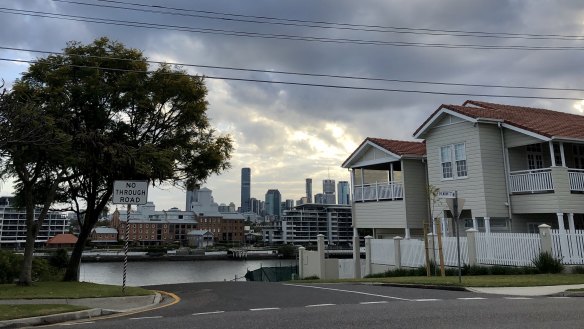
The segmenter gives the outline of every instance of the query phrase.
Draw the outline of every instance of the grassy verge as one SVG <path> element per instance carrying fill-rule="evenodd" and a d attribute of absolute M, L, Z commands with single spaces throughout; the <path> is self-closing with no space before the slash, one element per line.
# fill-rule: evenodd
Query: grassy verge
<path fill-rule="evenodd" d="M 121 286 L 106 285 L 83 282 L 38 282 L 29 287 L 23 287 L 12 284 L 0 284 L 0 299 L 29 299 L 46 298 L 50 299 L 63 298 L 69 298 L 73 299 L 84 298 L 115 297 L 119 297 L 123 296 Z M 125 296 L 141 296 L 155 294 L 152 291 L 136 287 L 126 287 Z"/>
<path fill-rule="evenodd" d="M 50 304 L 45 305 L 31 304 L 27 304 L 25 305 L 0 305 L 0 321 L 15 319 L 55 314 L 78 311 L 82 310 L 87 309 L 87 307 L 72 305 Z"/>
<path fill-rule="evenodd" d="M 304 280 L 294 281 L 298 283 L 316 282 L 320 283 L 327 282 L 350 282 L 388 283 L 407 284 L 438 285 L 453 286 L 476 287 L 515 287 L 536 286 L 561 285 L 584 284 L 584 274 L 538 274 L 536 275 L 495 275 L 473 276 L 462 276 L 462 284 L 459 284 L 458 276 L 436 277 L 424 277 L 420 276 L 400 277 L 357 279 L 325 280 Z"/>

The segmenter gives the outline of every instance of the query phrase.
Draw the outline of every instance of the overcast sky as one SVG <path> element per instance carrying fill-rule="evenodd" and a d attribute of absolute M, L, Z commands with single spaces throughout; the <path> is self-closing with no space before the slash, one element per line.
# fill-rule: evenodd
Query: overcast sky
<path fill-rule="evenodd" d="M 298 199 L 304 195 L 304 179 L 313 178 L 313 193 L 322 192 L 322 179 L 349 180 L 348 172 L 339 166 L 365 137 L 412 140 L 412 132 L 441 104 L 461 104 L 466 98 L 509 104 L 540 107 L 580 114 L 583 102 L 571 100 L 504 98 L 454 94 L 525 96 L 584 99 L 584 92 L 560 90 L 501 88 L 402 82 L 409 81 L 570 89 L 584 88 L 584 40 L 576 36 L 584 36 L 584 5 L 583 1 L 541 0 L 440 0 L 263 0 L 245 1 L 223 0 L 134 0 L 104 1 L 0 0 L 0 59 L 0 76 L 10 85 L 27 66 L 6 59 L 35 59 L 39 53 L 9 50 L 5 47 L 59 52 L 70 39 L 88 43 L 102 35 L 142 50 L 149 59 L 177 63 L 265 70 L 272 73 L 189 67 L 188 72 L 207 76 L 381 89 L 386 91 L 332 88 L 212 79 L 207 79 L 209 108 L 208 114 L 219 133 L 233 136 L 235 144 L 231 169 L 218 176 L 211 177 L 205 185 L 212 190 L 216 202 L 240 204 L 240 173 L 242 167 L 250 167 L 252 174 L 251 195 L 263 200 L 267 189 L 278 188 L 284 199 Z M 184 208 L 185 192 L 172 188 L 151 188 L 149 198 L 159 209 Z M 401 80 L 397 82 L 275 74 L 275 71 Z M 5 182 L 1 194 L 12 193 L 11 183 Z M 108 24 L 87 22 L 88 18 L 110 20 Z M 388 90 L 424 91 L 448 94 L 397 92 Z M 416 46 L 396 46 L 395 42 Z M 342 23 L 336 25 L 315 22 Z"/>

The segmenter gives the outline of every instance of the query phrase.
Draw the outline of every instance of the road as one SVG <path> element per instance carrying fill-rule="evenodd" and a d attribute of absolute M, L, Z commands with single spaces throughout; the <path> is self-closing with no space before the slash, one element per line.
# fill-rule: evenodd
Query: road
<path fill-rule="evenodd" d="M 63 324 L 52 327 L 75 328 L 176 328 L 244 328 L 248 329 L 263 328 L 295 329 L 302 328 L 334 329 L 353 328 L 576 328 L 584 328 L 584 298 L 524 297 L 478 294 L 464 291 L 454 291 L 351 284 L 301 284 L 242 282 L 220 282 L 183 284 L 148 287 L 175 293 L 182 299 L 178 304 L 141 313 L 116 318 Z"/>

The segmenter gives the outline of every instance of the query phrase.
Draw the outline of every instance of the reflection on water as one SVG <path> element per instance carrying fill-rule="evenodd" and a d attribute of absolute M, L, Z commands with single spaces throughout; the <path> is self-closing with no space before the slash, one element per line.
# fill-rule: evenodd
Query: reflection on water
<path fill-rule="evenodd" d="M 245 261 L 237 260 L 173 261 L 129 262 L 127 269 L 127 286 L 139 286 L 180 283 L 234 280 L 236 276 L 238 281 L 246 281 L 243 277 L 248 269 L 253 270 L 262 266 L 266 267 L 277 266 L 297 266 L 297 260 L 287 260 L 270 259 L 266 260 L 249 260 Z M 123 262 L 98 262 L 96 263 L 82 263 L 80 271 L 80 280 L 88 282 L 122 285 Z"/>

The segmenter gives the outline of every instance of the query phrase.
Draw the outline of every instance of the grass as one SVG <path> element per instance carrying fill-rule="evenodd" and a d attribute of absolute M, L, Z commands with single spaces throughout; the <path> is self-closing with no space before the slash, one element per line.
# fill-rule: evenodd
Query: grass
<path fill-rule="evenodd" d="M 123 296 L 121 286 L 106 285 L 84 282 L 38 282 L 29 287 L 23 287 L 12 284 L 0 284 L 0 299 L 31 299 L 44 298 L 48 299 L 67 298 L 73 299 L 84 298 L 115 297 L 119 297 Z M 126 287 L 125 296 L 141 296 L 155 294 L 152 291 L 137 287 Z"/>
<path fill-rule="evenodd" d="M 462 276 L 462 284 L 459 284 L 458 276 L 436 277 L 427 277 L 419 276 L 380 278 L 356 279 L 324 280 L 297 280 L 296 283 L 307 283 L 311 282 L 318 283 L 329 282 L 336 283 L 359 282 L 382 283 L 411 284 L 434 285 L 453 286 L 476 287 L 517 287 L 536 286 L 561 285 L 584 284 L 584 274 L 539 274 L 535 275 L 495 275 L 473 276 Z"/>
<path fill-rule="evenodd" d="M 86 307 L 73 305 L 51 304 L 42 305 L 36 304 L 27 304 L 23 305 L 0 305 L 0 321 L 23 318 L 47 315 L 55 314 L 78 311 L 83 310 L 88 308 Z"/>

